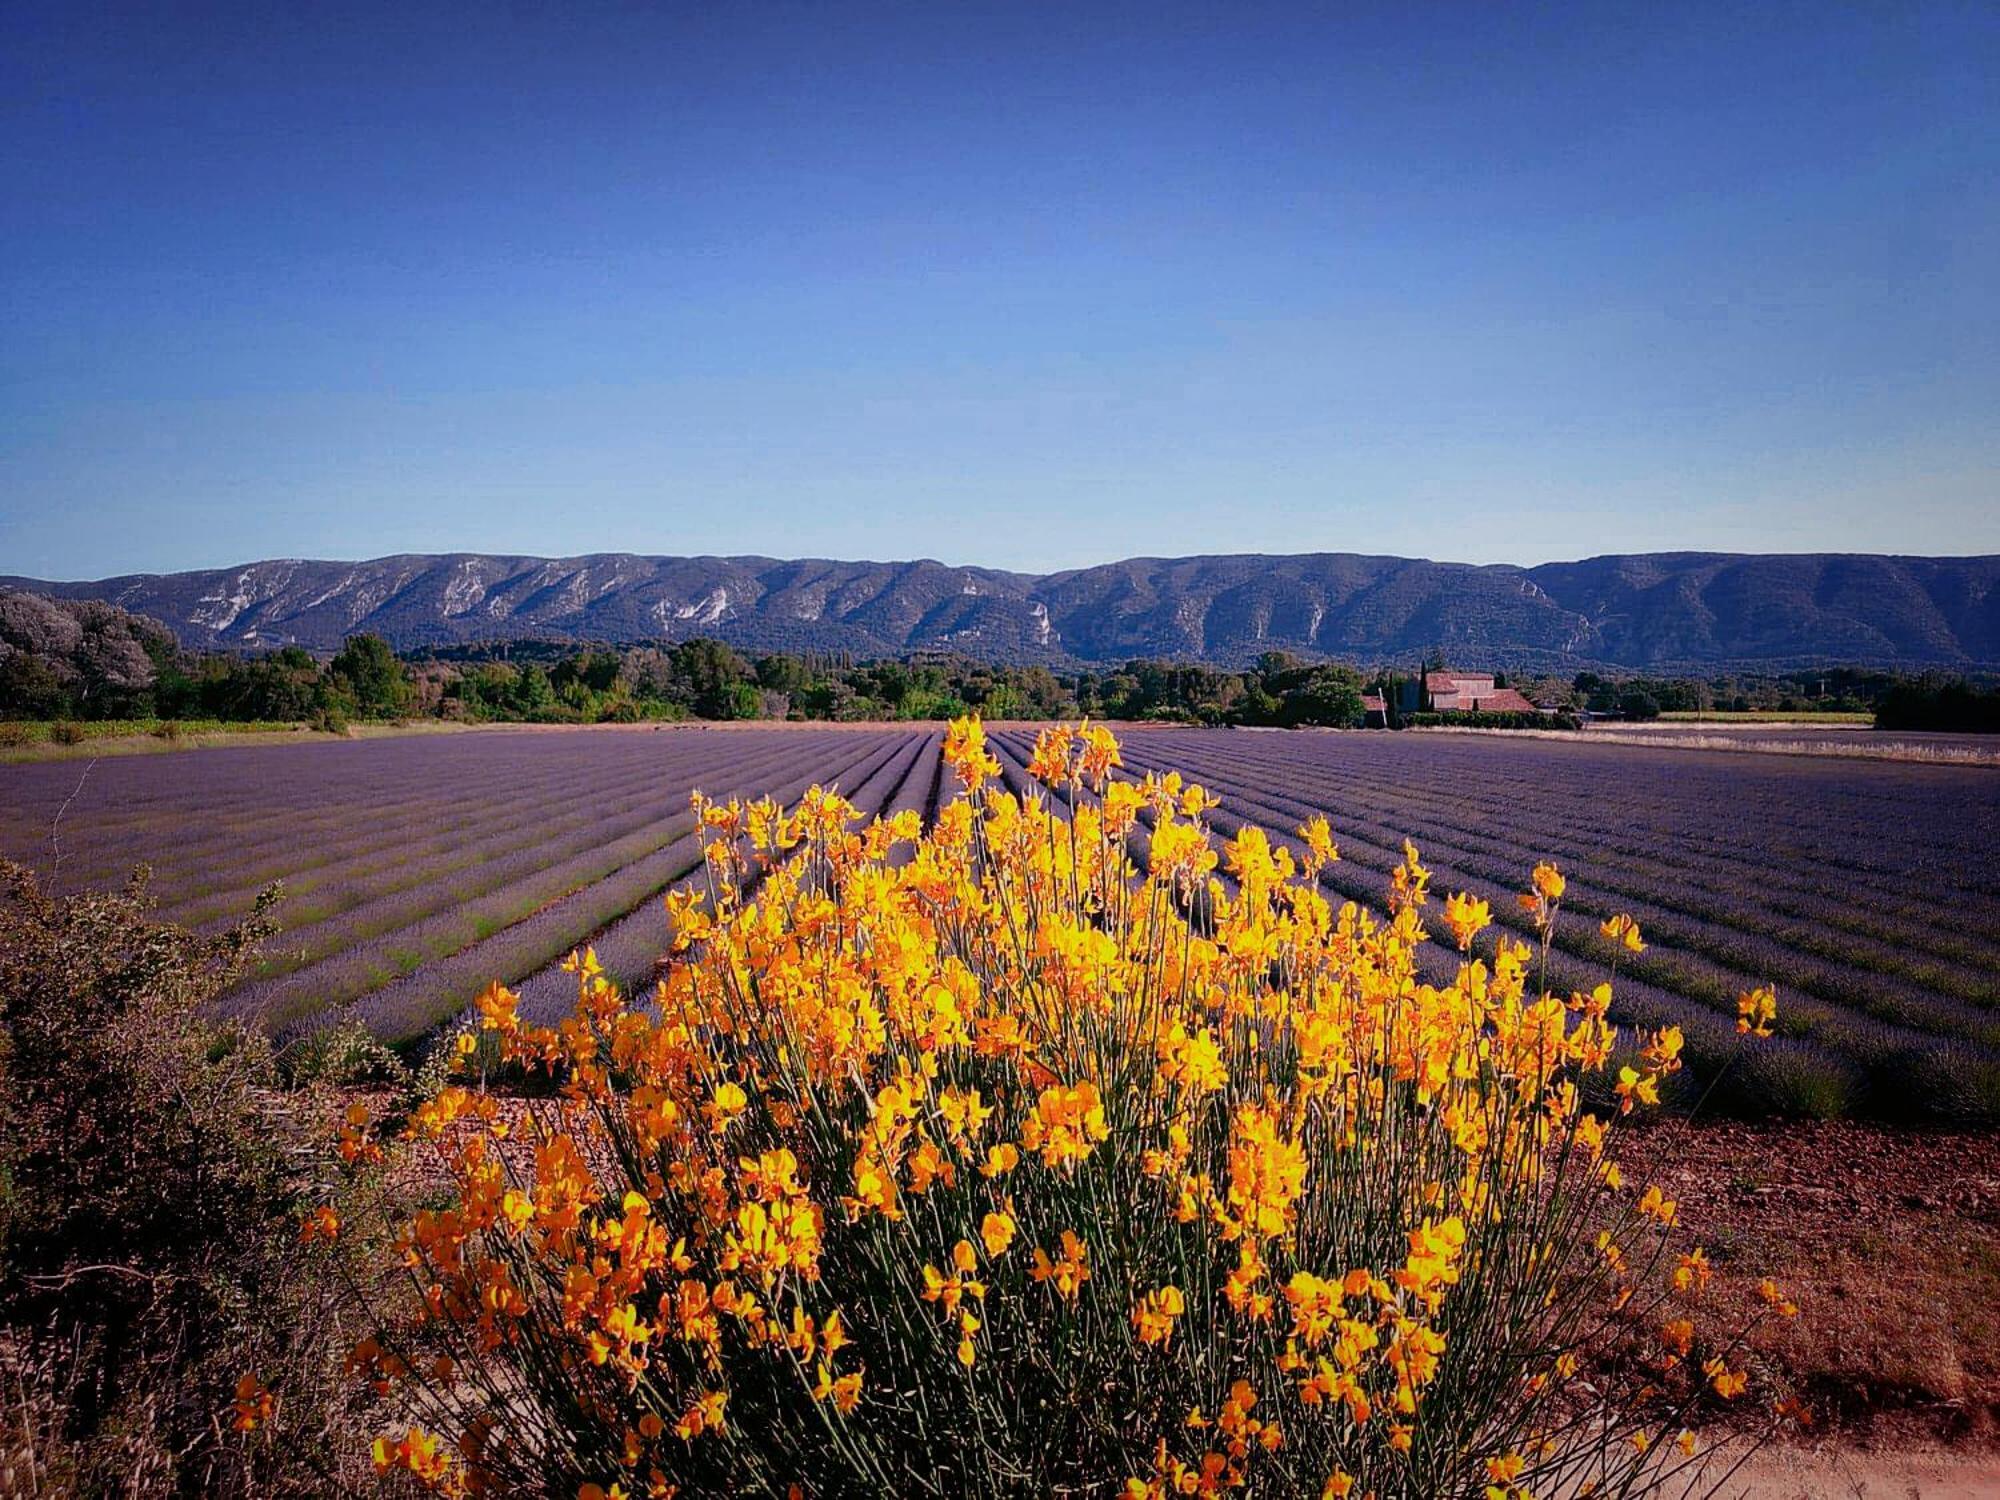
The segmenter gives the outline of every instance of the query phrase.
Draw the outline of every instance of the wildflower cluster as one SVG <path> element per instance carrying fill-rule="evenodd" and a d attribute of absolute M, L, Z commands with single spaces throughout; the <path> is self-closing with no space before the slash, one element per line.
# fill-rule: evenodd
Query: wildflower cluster
<path fill-rule="evenodd" d="M 1534 949 L 1504 936 L 1486 959 L 1471 952 L 1491 913 L 1467 896 L 1444 903 L 1457 973 L 1443 986 L 1422 977 L 1429 874 L 1408 847 L 1386 919 L 1324 897 L 1317 875 L 1339 855 L 1321 819 L 1284 841 L 1248 826 L 1220 848 L 1203 821 L 1213 798 L 1175 775 L 1121 776 L 1117 741 L 1095 726 L 1047 731 L 1011 793 L 976 721 L 958 722 L 944 751 L 964 790 L 926 830 L 907 815 L 866 825 L 835 793 L 815 788 L 798 806 L 705 803 L 707 890 L 669 898 L 674 958 L 645 1004 L 633 1004 L 578 954 L 576 1012 L 553 1027 L 528 1024 L 497 986 L 478 1004 L 485 1054 L 553 1077 L 555 1099 L 512 1111 L 467 1076 L 412 1117 L 450 1172 L 451 1201 L 416 1218 L 402 1244 L 423 1312 L 371 1341 L 362 1364 L 412 1415 L 377 1447 L 377 1462 L 445 1493 L 713 1494 L 1527 1495 L 1534 1484 L 1631 1493 L 1662 1473 L 1654 1439 L 1746 1385 L 1741 1346 L 1697 1328 L 1707 1263 L 1669 1249 L 1675 1205 L 1625 1182 L 1606 1147 L 1621 1118 L 1585 1107 L 1593 1075 L 1628 1109 L 1654 1100 L 1682 1045 L 1671 1028 L 1619 1051 L 1608 989 L 1560 997 L 1537 984 Z M 1545 865 L 1525 897 L 1547 942 L 1564 886 Z M 1606 1362 L 1610 1345 L 1637 1341 L 1643 1358 Z"/>

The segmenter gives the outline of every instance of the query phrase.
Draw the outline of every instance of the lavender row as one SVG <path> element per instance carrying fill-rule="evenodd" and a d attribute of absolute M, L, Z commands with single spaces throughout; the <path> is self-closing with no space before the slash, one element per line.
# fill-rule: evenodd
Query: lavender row
<path fill-rule="evenodd" d="M 1740 945 L 1713 945 L 1729 955 L 1723 960 L 1673 948 L 1656 934 L 1651 950 L 1631 967 L 1642 978 L 1724 1011 L 1731 1009 L 1738 991 L 1776 978 L 1791 991 L 1787 1025 L 1810 1031 L 1846 1049 L 1876 1054 L 1925 1041 L 1928 1034 L 1946 1031 L 1983 1046 L 1992 1019 L 1976 1008 L 1935 996 L 1887 995 L 1849 983 L 1843 988 L 1841 975 L 1798 964 L 1788 950 L 1772 944 L 1766 954 L 1782 971 L 1759 967 Z M 1233 810 L 1265 822 L 1294 823 L 1316 811 L 1334 813 L 1350 861 L 1386 872 L 1398 861 L 1403 836 L 1427 837 L 1426 859 L 1440 885 L 1469 889 L 1492 900 L 1497 921 L 1527 925 L 1512 908 L 1511 892 L 1521 883 L 1522 867 L 1518 858 L 1490 859 L 1457 847 L 1440 830 L 1398 829 L 1358 821 L 1347 811 L 1293 798 L 1281 791 L 1237 785 L 1225 776 L 1212 781 Z M 1573 914 L 1595 921 L 1636 903 L 1597 901 L 1588 888 L 1573 882 L 1566 903 Z M 1587 961 L 1610 952 L 1588 928 L 1561 931 L 1562 946 Z M 1639 902 L 1642 926 L 1662 913 Z M 1830 999 L 1823 991 L 1829 987 L 1841 991 Z"/>
<path fill-rule="evenodd" d="M 1761 822 L 1758 806 L 1772 801 L 1772 787 L 1798 788 L 1800 772 L 1788 765 L 1776 783 L 1764 765 L 1722 780 L 1706 765 L 1697 780 L 1680 763 L 1690 751 L 1668 757 L 1673 780 L 1636 776 L 1631 751 L 1610 752 L 1624 761 L 1596 768 L 1616 782 L 1597 776 L 1556 781 L 1552 774 L 1581 764 L 1574 755 L 1545 756 L 1537 780 L 1515 779 L 1467 756 L 1391 759 L 1361 736 L 1309 735 L 1280 761 L 1264 736 L 1175 734 L 1176 753 L 1213 754 L 1261 777 L 1307 767 L 1323 786 L 1388 796 L 1407 808 L 1417 785 L 1427 806 L 1449 805 L 1465 821 L 1512 820 L 1526 813 L 1539 833 L 1569 832 L 1592 846 L 1647 850 L 1658 859 L 1730 864 L 1761 879 L 1826 881 L 1838 872 L 1845 892 L 1935 907 L 1939 878 L 1977 896 L 1988 872 L 1982 840 L 1996 832 L 1995 787 L 1985 773 L 1923 768 L 1931 779 L 1885 806 L 1878 797 L 1866 808 L 1831 807 L 1827 787 L 1891 767 L 1809 765 L 1819 786 L 1806 800 L 1822 809 L 1810 844 L 1802 846 L 1802 808 L 1789 803 Z M 1884 844 L 1882 829 L 1897 829 L 1897 838 Z"/>
<path fill-rule="evenodd" d="M 606 973 L 633 994 L 649 985 L 670 936 L 662 907 L 651 898 L 574 944 L 589 943 Z M 941 763 L 936 735 L 920 735 L 897 753 L 872 759 L 860 767 L 849 799 L 866 814 L 895 811 L 901 788 L 929 780 L 928 766 Z M 574 1005 L 575 981 L 561 970 L 558 958 L 518 984 L 522 1015 L 545 1023 L 567 1012 Z M 785 801 L 795 797 L 815 782 L 839 789 L 841 777 L 815 775 L 810 781 L 773 793 Z M 706 880 L 704 867 L 697 862 L 672 888 Z"/>
<path fill-rule="evenodd" d="M 434 956 L 439 945 L 475 940 L 509 923 L 505 912 L 534 907 L 611 872 L 681 837 L 692 825 L 686 797 L 693 784 L 716 775 L 720 765 L 684 760 L 675 765 L 672 779 L 657 784 L 637 816 L 625 809 L 592 818 L 590 804 L 537 811 L 545 832 L 552 823 L 562 836 L 468 842 L 453 860 L 402 859 L 392 868 L 361 868 L 347 877 L 356 898 L 327 920 L 301 924 L 294 918 L 257 973 L 274 1009 L 290 1009 L 291 992 L 323 982 L 313 964 L 375 938 L 385 938 L 430 919 L 424 945 L 404 944 L 389 953 L 400 969 Z M 762 755 L 742 761 L 737 769 L 751 775 L 794 758 L 783 748 L 765 748 Z M 329 1001 L 352 999 L 350 991 L 328 993 Z M 274 981 L 296 971 L 296 978 L 283 985 Z"/>
<path fill-rule="evenodd" d="M 654 953 L 662 947 L 661 918 L 653 904 L 669 889 L 701 868 L 701 835 L 693 829 L 669 848 L 563 900 L 472 947 L 383 987 L 364 1002 L 359 1013 L 378 1034 L 401 1037 L 420 1035 L 461 1012 L 488 983 L 534 984 L 538 1005 L 545 997 L 557 1015 L 573 1003 L 573 983 L 555 969 L 563 957 L 623 925 L 631 936 L 649 928 Z M 870 774 L 906 748 L 907 736 L 894 733 L 856 737 L 847 756 L 833 763 L 795 760 L 752 783 L 724 776 L 712 786 L 715 797 L 768 795 L 783 801 L 793 801 L 814 784 Z"/>
<path fill-rule="evenodd" d="M 88 782 L 65 817 L 72 867 L 83 880 L 116 877 L 138 853 L 149 859 L 178 903 L 208 893 L 217 877 L 237 879 L 251 893 L 274 877 L 297 873 L 302 843 L 322 852 L 392 843 L 417 820 L 435 820 L 438 796 L 449 794 L 455 807 L 535 809 L 566 786 L 575 787 L 576 764 L 547 757 L 548 737 L 498 731 L 471 746 L 463 739 L 431 747 L 435 756 L 413 764 L 399 756 L 396 777 L 315 776 L 311 764 L 297 780 L 286 780 L 278 795 L 291 800 L 253 829 L 234 812 L 272 779 L 271 771 L 299 769 L 298 763 L 254 759 L 263 751 L 212 752 L 211 777 L 186 788 L 179 802 L 136 819 L 120 816 L 131 802 L 130 778 L 116 775 L 136 762 L 102 765 Z M 621 787 L 642 784 L 661 758 L 657 749 L 634 746 L 614 762 Z M 497 758 L 505 761 L 507 774 L 480 782 L 479 769 Z M 299 749 L 306 762 L 320 762 L 319 747 Z M 594 796 L 607 789 L 600 783 L 586 789 Z M 605 757 L 591 756 L 587 762 L 594 770 Z M 311 801 L 300 798 L 300 788 L 311 788 Z M 465 754 L 477 747 L 485 759 Z M 326 749 L 375 749 L 372 745 Z"/>
<path fill-rule="evenodd" d="M 309 970 L 269 985 L 250 986 L 234 997 L 235 1005 L 281 1033 L 311 1022 L 332 1007 L 360 1001 L 360 1013 L 385 1036 L 408 1036 L 456 1010 L 488 980 L 515 978 L 559 953 L 578 923 L 585 934 L 617 912 L 631 908 L 690 869 L 699 844 L 690 818 L 684 818 L 677 836 L 632 859 L 613 851 L 591 867 L 573 866 L 557 878 L 538 874 L 459 907 L 448 908 L 399 931 L 358 943 Z M 758 781 L 792 775 L 802 762 L 790 757 L 755 771 Z M 742 768 L 716 765 L 716 777 L 736 781 Z M 871 739 L 851 746 L 851 754 L 865 755 L 879 743 Z"/>
<path fill-rule="evenodd" d="M 1840 1005 L 1854 1004 L 1877 1016 L 1990 1043 L 2000 1039 L 2000 1018 L 1990 1010 L 1991 971 L 1959 973 L 1951 994 L 1901 976 L 1901 955 L 1889 954 L 1889 972 L 1866 972 L 1882 949 L 1850 952 L 1837 964 L 1818 963 L 1766 931 L 1772 924 L 1758 901 L 1747 897 L 1737 912 L 1717 912 L 1712 885 L 1663 879 L 1643 882 L 1608 874 L 1581 848 L 1559 836 L 1532 845 L 1469 833 L 1429 821 L 1424 811 L 1397 821 L 1393 813 L 1374 823 L 1358 819 L 1352 802 L 1339 804 L 1342 826 L 1353 835 L 1369 838 L 1385 851 L 1397 851 L 1404 836 L 1418 839 L 1432 856 L 1475 878 L 1496 882 L 1504 894 L 1538 855 L 1562 859 L 1572 878 L 1572 907 L 1601 918 L 1616 909 L 1629 910 L 1654 932 L 1657 945 L 1700 954 L 1751 982 L 1782 972 L 1788 985 Z M 1282 796 L 1279 814 L 1286 817 L 1331 809 L 1325 795 L 1296 797 L 1284 794 L 1282 777 L 1254 784 L 1266 799 Z M 1199 766 L 1201 758 L 1181 757 Z"/>

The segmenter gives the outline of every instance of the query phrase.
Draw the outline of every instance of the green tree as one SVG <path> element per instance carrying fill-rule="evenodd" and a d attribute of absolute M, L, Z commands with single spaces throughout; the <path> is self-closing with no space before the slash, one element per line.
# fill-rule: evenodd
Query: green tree
<path fill-rule="evenodd" d="M 345 687 L 359 717 L 396 718 L 406 712 L 412 697 L 412 688 L 402 664 L 383 637 L 365 633 L 348 637 L 330 665 L 327 674 Z"/>
<path fill-rule="evenodd" d="M 556 698 L 548 673 L 540 664 L 531 662 L 522 668 L 514 684 L 513 703 L 517 713 L 530 718 L 549 713 L 556 706 Z"/>
<path fill-rule="evenodd" d="M 1359 727 L 1365 718 L 1360 679 L 1351 670 L 1340 667 L 1324 667 L 1314 670 L 1305 682 L 1285 695 L 1282 705 L 1282 718 L 1287 724 L 1335 727 Z"/>

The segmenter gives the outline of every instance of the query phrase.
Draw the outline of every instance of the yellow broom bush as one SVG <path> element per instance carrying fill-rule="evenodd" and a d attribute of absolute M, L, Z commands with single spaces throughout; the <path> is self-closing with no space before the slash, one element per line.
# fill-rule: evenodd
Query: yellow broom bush
<path fill-rule="evenodd" d="M 1640 1492 L 1700 1461 L 1687 1424 L 1746 1385 L 1740 1341 L 1700 1325 L 1707 1260 L 1672 1241 L 1673 1203 L 1622 1178 L 1606 1139 L 1679 1063 L 1675 1031 L 1621 1040 L 1605 1019 L 1611 993 L 1543 994 L 1535 948 L 1503 936 L 1489 961 L 1471 956 L 1485 903 L 1433 896 L 1414 848 L 1395 874 L 1387 918 L 1325 900 L 1316 876 L 1338 854 L 1323 820 L 1280 843 L 1249 827 L 1219 849 L 1202 822 L 1212 799 L 1176 777 L 1121 778 L 1117 742 L 1097 726 L 1047 731 L 1028 769 L 1046 791 L 1007 793 L 976 721 L 958 722 L 945 748 L 963 789 L 926 832 L 909 813 L 867 825 L 834 793 L 815 790 L 797 807 L 706 803 L 708 891 L 669 897 L 674 958 L 654 994 L 634 1004 L 579 955 L 577 1011 L 554 1028 L 524 1024 L 504 988 L 483 996 L 464 1070 L 412 1122 L 450 1176 L 449 1202 L 416 1218 L 404 1244 L 422 1306 L 356 1351 L 356 1364 L 410 1416 L 376 1443 L 376 1466 L 448 1494 L 892 1496 L 1486 1496 Z M 559 1086 L 539 1101 L 502 1100 L 482 1082 L 492 1064 L 546 1073 Z M 1546 937 L 1558 918 L 1563 878 L 1542 865 L 1523 899 Z M 1448 985 L 1420 977 L 1428 916 L 1462 958 Z"/>

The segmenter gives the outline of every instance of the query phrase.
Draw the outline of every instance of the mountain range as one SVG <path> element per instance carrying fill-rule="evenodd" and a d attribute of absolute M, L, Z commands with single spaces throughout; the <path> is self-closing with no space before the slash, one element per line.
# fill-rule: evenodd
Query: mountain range
<path fill-rule="evenodd" d="M 1769 669 L 1834 663 L 1973 667 L 2000 665 L 2000 556 L 1929 558 L 1876 555 L 1667 553 L 1600 557 L 1526 567 L 1331 553 L 1138 558 L 1040 576 L 920 560 L 894 563 L 602 554 L 564 559 L 460 553 L 394 556 L 363 562 L 276 560 L 212 570 L 62 583 L 7 577 L 0 584 L 65 598 L 106 600 L 165 623 L 189 646 L 259 649 L 294 643 L 324 652 L 353 632 L 375 631 L 401 649 L 514 639 L 657 641 L 716 636 L 748 651 L 842 651 L 865 657 L 947 649 L 990 660 L 1105 663 L 1152 656 L 1238 666 L 1273 648 L 1373 665 L 1440 649 L 1455 665 L 1540 669 Z"/>

